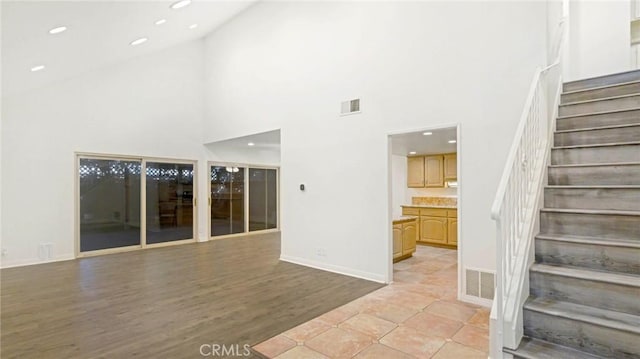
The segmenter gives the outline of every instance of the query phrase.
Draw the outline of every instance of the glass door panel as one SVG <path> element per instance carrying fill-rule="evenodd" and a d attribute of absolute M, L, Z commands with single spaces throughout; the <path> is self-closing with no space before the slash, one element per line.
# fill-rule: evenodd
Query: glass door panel
<path fill-rule="evenodd" d="M 211 236 L 217 236 L 244 232 L 244 200 L 245 196 L 244 175 L 245 168 L 221 166 L 211 166 L 210 176 L 211 184 L 211 209 L 210 213 L 211 219 Z"/>
<path fill-rule="evenodd" d="M 254 231 L 277 228 L 277 171 L 274 169 L 263 169 L 249 168 L 249 231 Z"/>
<path fill-rule="evenodd" d="M 183 164 L 146 162 L 146 244 L 153 244 L 180 240 L 193 239 L 194 217 L 193 197 L 194 185 L 194 164 Z"/>
<path fill-rule="evenodd" d="M 140 216 L 141 203 L 140 199 L 141 161 L 131 160 L 79 158 L 80 252 L 92 251 L 96 250 L 140 245 L 141 241 Z"/>

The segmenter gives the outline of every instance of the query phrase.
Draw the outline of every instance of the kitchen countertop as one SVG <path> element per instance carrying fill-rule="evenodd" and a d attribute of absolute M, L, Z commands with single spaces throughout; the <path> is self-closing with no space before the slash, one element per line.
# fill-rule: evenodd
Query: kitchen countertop
<path fill-rule="evenodd" d="M 457 205 L 403 205 L 400 207 L 419 208 L 427 208 L 446 209 L 457 209 Z"/>
<path fill-rule="evenodd" d="M 403 216 L 395 217 L 393 218 L 393 222 L 402 222 L 414 220 L 418 219 L 418 217 L 417 216 L 413 216 L 401 215 Z"/>

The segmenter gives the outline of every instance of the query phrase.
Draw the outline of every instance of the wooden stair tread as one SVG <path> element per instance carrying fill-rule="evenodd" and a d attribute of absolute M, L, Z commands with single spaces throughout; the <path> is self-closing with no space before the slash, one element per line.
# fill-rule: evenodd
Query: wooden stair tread
<path fill-rule="evenodd" d="M 570 115 L 559 116 L 556 118 L 560 120 L 563 119 L 579 117 L 582 117 L 594 115 L 602 115 L 618 113 L 622 112 L 635 111 L 640 110 L 640 108 L 630 108 L 628 109 L 624 109 L 614 110 L 604 111 L 592 112 L 580 114 Z"/>
<path fill-rule="evenodd" d="M 562 95 L 566 95 L 578 93 L 604 89 L 612 88 L 631 85 L 640 83 L 640 80 L 633 80 L 635 81 L 630 81 L 618 83 L 599 86 L 596 86 L 588 88 L 570 91 L 564 91 L 563 90 Z"/>
<path fill-rule="evenodd" d="M 570 106 L 583 104 L 592 103 L 603 101 L 606 101 L 633 97 L 640 96 L 640 94 L 636 93 L 631 94 L 621 95 L 594 99 L 584 100 L 565 103 L 560 104 L 559 106 L 561 107 L 566 106 Z"/>
<path fill-rule="evenodd" d="M 640 162 L 608 162 L 606 163 L 589 163 L 567 164 L 552 164 L 547 167 L 551 168 L 555 168 L 574 167 L 588 167 L 611 166 L 635 166 L 640 165 Z"/>
<path fill-rule="evenodd" d="M 640 334 L 640 317 L 635 315 L 594 307 L 572 303 L 537 297 L 539 298 L 529 298 L 525 303 L 524 308 L 531 311 L 542 313 L 567 319 L 574 320 L 624 331 L 633 333 Z"/>
<path fill-rule="evenodd" d="M 524 359 L 567 359 L 571 358 L 598 359 L 602 357 L 583 352 L 578 350 L 541 340 L 527 337 L 523 337 L 522 341 L 516 350 L 512 350 L 505 347 L 503 351 Z"/>
<path fill-rule="evenodd" d="M 569 149 L 584 148 L 605 147 L 621 146 L 634 145 L 640 145 L 640 141 L 633 141 L 629 142 L 617 142 L 598 144 L 579 145 L 563 146 L 552 147 L 552 149 Z M 639 153 L 639 157 L 640 159 L 640 155 Z"/>
<path fill-rule="evenodd" d="M 538 234 L 535 238 L 545 240 L 583 244 L 600 245 L 607 246 L 624 247 L 640 249 L 640 241 L 636 240 L 614 239 L 616 240 L 604 240 L 600 238 L 596 237 L 579 236 L 561 235 Z"/>
<path fill-rule="evenodd" d="M 610 283 L 640 288 L 640 276 L 631 274 L 627 274 L 604 271 L 598 271 L 584 268 L 572 267 L 564 265 L 554 265 L 534 263 L 530 269 L 533 272 L 569 277 L 579 279 Z"/>
<path fill-rule="evenodd" d="M 544 188 L 557 189 L 640 189 L 640 185 L 548 185 Z"/>
<path fill-rule="evenodd" d="M 539 210 L 542 212 L 568 213 L 583 214 L 610 215 L 633 216 L 640 216 L 640 211 L 619 210 L 599 209 L 579 209 L 557 208 L 543 208 Z"/>
<path fill-rule="evenodd" d="M 558 130 L 553 133 L 557 134 L 570 133 L 582 132 L 602 130 L 611 129 L 615 129 L 635 127 L 640 127 L 640 122 L 636 123 L 619 125 L 609 125 L 597 127 L 580 128 L 576 129 L 562 130 Z"/>

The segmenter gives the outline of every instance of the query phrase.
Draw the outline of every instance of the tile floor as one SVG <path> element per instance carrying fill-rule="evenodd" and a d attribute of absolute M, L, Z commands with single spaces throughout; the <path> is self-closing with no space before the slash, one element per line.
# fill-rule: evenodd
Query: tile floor
<path fill-rule="evenodd" d="M 453 250 L 423 246 L 419 245 L 413 257 L 394 264 L 394 283 L 369 294 L 257 345 L 252 348 L 269 358 L 293 358 L 297 359 L 314 358 L 432 358 L 436 359 L 453 358 L 486 359 L 488 355 L 489 335 L 489 309 L 457 301 L 457 252 Z"/>

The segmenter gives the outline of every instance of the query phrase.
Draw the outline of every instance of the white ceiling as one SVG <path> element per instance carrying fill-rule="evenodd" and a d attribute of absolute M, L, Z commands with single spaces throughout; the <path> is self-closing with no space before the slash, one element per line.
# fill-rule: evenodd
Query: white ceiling
<path fill-rule="evenodd" d="M 39 87 L 105 66 L 175 45 L 179 43 L 203 37 L 257 1 L 255 0 L 240 0 L 214 1 L 194 0 L 189 6 L 176 10 L 169 8 L 174 1 L 84 1 L 2 1 L 2 90 L 4 95 L 16 93 Z M 49 35 L 48 30 L 59 26 L 66 26 L 69 30 L 57 35 Z M 148 41 L 140 46 L 130 46 L 131 41 L 146 36 Z M 31 72 L 31 68 L 37 65 L 47 66 L 43 71 Z M 159 26 L 154 23 L 160 19 L 167 19 L 166 23 Z M 189 25 L 198 23 L 198 28 L 189 29 Z"/>
<path fill-rule="evenodd" d="M 457 152 L 457 143 L 449 144 L 448 140 L 456 140 L 456 127 L 451 128 L 416 132 L 391 136 L 392 146 L 392 154 L 405 156 L 409 155 L 409 151 L 414 151 L 418 154 L 449 153 Z M 422 132 L 432 132 L 432 135 L 426 136 Z"/>

